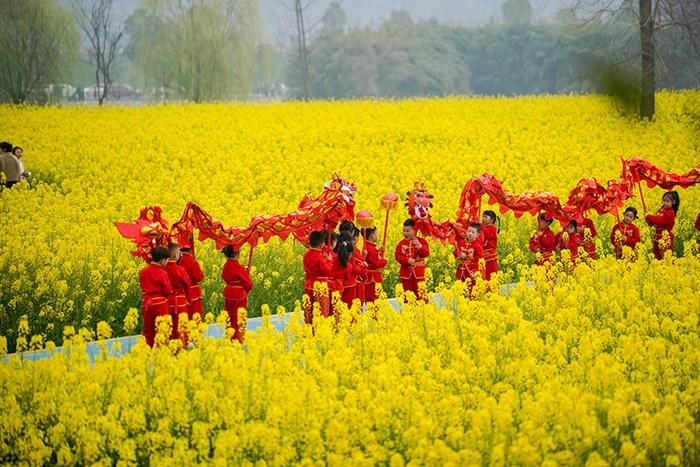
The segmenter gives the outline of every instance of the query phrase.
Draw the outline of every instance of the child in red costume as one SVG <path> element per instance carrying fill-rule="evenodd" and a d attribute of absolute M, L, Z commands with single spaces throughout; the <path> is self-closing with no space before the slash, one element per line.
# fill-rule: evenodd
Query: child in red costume
<path fill-rule="evenodd" d="M 373 303 L 378 297 L 376 290 L 376 284 L 382 283 L 383 279 L 381 270 L 388 265 L 388 261 L 383 257 L 384 251 L 383 247 L 376 247 L 377 236 L 378 237 L 376 228 L 373 227 L 365 229 L 363 234 L 367 241 L 365 248 L 367 252 L 365 259 L 368 268 L 367 271 L 365 286 L 365 299 L 366 303 Z"/>
<path fill-rule="evenodd" d="M 203 321 L 202 293 L 200 284 L 205 277 L 199 263 L 195 258 L 191 248 L 180 248 L 181 255 L 178 264 L 183 267 L 189 276 L 190 284 L 187 297 L 189 302 L 189 318 L 192 319 L 195 314 L 198 314 Z"/>
<path fill-rule="evenodd" d="M 530 250 L 536 254 L 534 263 L 537 265 L 542 265 L 551 262 L 553 253 L 557 243 L 557 240 L 550 228 L 553 219 L 542 213 L 538 218 L 538 226 L 537 230 L 530 239 L 530 243 L 529 244 Z"/>
<path fill-rule="evenodd" d="M 491 210 L 485 210 L 482 216 L 481 227 L 481 236 L 483 240 L 483 253 L 485 262 L 484 279 L 487 281 L 491 280 L 492 274 L 498 273 L 497 241 L 499 232 L 495 224 L 498 218 L 495 212 Z"/>
<path fill-rule="evenodd" d="M 411 219 L 407 219 L 403 224 L 403 238 L 397 245 L 395 251 L 395 259 L 400 265 L 399 275 L 403 288 L 405 292 L 412 292 L 417 298 L 422 299 L 427 302 L 427 297 L 424 290 L 425 274 L 425 260 L 429 255 L 429 247 L 425 239 L 416 237 L 415 232 L 415 222 Z"/>
<path fill-rule="evenodd" d="M 245 331 L 245 320 L 239 318 L 239 310 L 247 310 L 247 301 L 248 295 L 253 285 L 247 268 L 242 266 L 238 261 L 239 253 L 230 245 L 226 245 L 222 251 L 227 259 L 221 274 L 222 278 L 226 284 L 223 291 L 224 303 L 224 308 L 229 317 L 229 326 L 234 329 L 233 339 L 243 342 Z"/>
<path fill-rule="evenodd" d="M 178 245 L 172 243 L 169 247 L 169 259 L 166 268 L 173 291 L 169 303 L 169 308 L 173 323 L 172 338 L 175 339 L 180 337 L 179 327 L 180 319 L 180 314 L 184 314 L 189 317 L 189 303 L 187 298 L 190 285 L 189 276 L 183 267 L 178 264 L 180 257 L 180 251 Z"/>
<path fill-rule="evenodd" d="M 632 249 L 632 259 L 635 255 L 636 247 L 640 240 L 640 235 L 638 227 L 633 223 L 637 216 L 637 210 L 633 207 L 627 207 L 623 216 L 623 220 L 615 225 L 612 230 L 610 239 L 614 247 L 615 253 L 617 259 L 622 259 L 624 254 L 624 247 Z"/>
<path fill-rule="evenodd" d="M 680 203 L 679 194 L 675 191 L 669 191 L 662 196 L 662 207 L 658 210 L 656 214 L 647 214 L 645 219 L 647 223 L 655 228 L 655 234 L 653 244 L 653 251 L 656 259 L 661 260 L 667 251 L 673 254 L 674 239 L 673 230 L 676 216 Z M 668 236 L 668 240 L 664 239 L 665 231 Z"/>
<path fill-rule="evenodd" d="M 456 272 L 456 279 L 464 282 L 468 282 L 468 287 L 470 298 L 472 295 L 473 287 L 476 282 L 476 278 L 480 275 L 479 265 L 479 261 L 484 258 L 483 248 L 480 239 L 480 224 L 476 223 L 471 223 L 467 228 L 465 234 L 457 239 L 457 244 L 453 254 L 458 261 L 458 266 Z"/>
<path fill-rule="evenodd" d="M 154 343 L 156 318 L 160 316 L 165 316 L 169 315 L 169 300 L 173 290 L 165 267 L 170 257 L 168 249 L 161 247 L 157 247 L 150 252 L 151 263 L 140 271 L 140 286 L 142 293 L 142 313 L 144 325 L 142 334 L 145 338 L 148 345 L 152 348 Z"/>
<path fill-rule="evenodd" d="M 578 231 L 578 225 L 577 221 L 572 219 L 567 225 L 562 232 L 556 235 L 557 241 L 557 245 L 554 249 L 558 252 L 569 249 L 571 262 L 575 265 L 578 259 L 578 251 L 580 244 L 580 239 Z"/>
<path fill-rule="evenodd" d="M 312 324 L 313 316 L 313 303 L 319 303 L 321 314 L 326 316 L 330 313 L 329 306 L 329 293 L 322 294 L 314 293 L 314 285 L 323 283 L 326 287 L 330 287 L 332 269 L 332 256 L 330 252 L 322 250 L 326 241 L 327 235 L 326 231 L 315 231 L 310 234 L 309 241 L 310 248 L 305 254 L 303 258 L 303 265 L 305 273 L 305 282 L 304 293 L 309 299 L 309 305 L 304 311 L 304 316 L 306 324 Z"/>

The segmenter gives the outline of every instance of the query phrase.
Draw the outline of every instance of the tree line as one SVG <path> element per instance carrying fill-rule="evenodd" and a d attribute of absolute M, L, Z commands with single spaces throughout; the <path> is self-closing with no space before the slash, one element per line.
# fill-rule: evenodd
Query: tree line
<path fill-rule="evenodd" d="M 116 10 L 116 0 L 0 0 L 0 100 L 6 102 L 46 102 L 54 84 L 75 83 L 78 89 L 91 83 L 101 105 L 116 82 L 134 84 L 151 100 L 184 100 L 195 101 L 245 99 L 258 89 L 289 89 L 282 97 L 328 99 L 462 95 L 507 95 L 599 92 L 619 88 L 636 99 L 657 88 L 696 88 L 700 83 L 700 58 L 697 39 L 700 28 L 700 3 L 686 0 L 618 0 L 612 9 L 610 1 L 578 0 L 576 8 L 561 10 L 553 21 L 534 23 L 530 0 L 506 0 L 502 2 L 503 20 L 479 27 L 466 27 L 434 21 L 414 21 L 406 10 L 395 11 L 377 27 L 348 27 L 346 15 L 339 3 L 331 2 L 316 31 L 309 30 L 303 0 L 279 0 L 293 12 L 297 23 L 290 32 L 288 47 L 275 47 L 263 38 L 258 0 L 139 0 L 135 11 L 124 17 Z"/>

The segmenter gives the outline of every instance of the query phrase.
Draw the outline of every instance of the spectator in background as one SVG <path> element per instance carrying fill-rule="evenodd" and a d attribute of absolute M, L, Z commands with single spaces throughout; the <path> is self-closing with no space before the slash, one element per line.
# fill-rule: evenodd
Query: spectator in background
<path fill-rule="evenodd" d="M 21 174 L 19 161 L 12 153 L 12 145 L 7 142 L 0 142 L 0 171 L 5 174 L 6 181 L 4 185 L 8 188 L 12 188 L 13 185 L 20 181 Z"/>
<path fill-rule="evenodd" d="M 19 165 L 20 175 L 20 181 L 25 180 L 31 176 L 31 172 L 26 171 L 22 160 L 23 154 L 23 148 L 17 146 L 13 148 L 12 153 L 18 161 Z"/>

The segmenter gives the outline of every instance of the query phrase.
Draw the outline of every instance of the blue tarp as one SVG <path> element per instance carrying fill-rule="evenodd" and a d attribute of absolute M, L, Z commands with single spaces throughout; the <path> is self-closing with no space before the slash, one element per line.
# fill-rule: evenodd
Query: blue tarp
<path fill-rule="evenodd" d="M 99 341 L 87 343 L 85 347 L 91 364 L 100 355 L 104 352 L 108 355 L 116 357 L 129 353 L 136 344 L 139 336 L 126 336 Z M 2 358 L 3 362 L 8 362 L 10 356 L 15 355 L 26 361 L 35 361 L 45 359 L 64 350 L 61 346 L 51 351 L 46 350 L 30 351 L 7 355 Z M 281 332 L 287 327 L 291 313 L 283 315 L 271 315 L 270 322 L 275 329 Z M 207 338 L 221 338 L 226 331 L 223 325 L 217 324 L 209 324 L 204 334 Z M 262 326 L 262 317 L 247 319 L 246 332 L 254 332 Z M 505 284 L 500 287 L 501 294 L 508 294 L 518 284 Z M 432 294 L 431 301 L 441 307 L 445 306 L 440 294 Z M 400 306 L 394 298 L 387 300 L 396 311 L 400 311 Z M 534 285 L 529 281 L 528 286 Z"/>

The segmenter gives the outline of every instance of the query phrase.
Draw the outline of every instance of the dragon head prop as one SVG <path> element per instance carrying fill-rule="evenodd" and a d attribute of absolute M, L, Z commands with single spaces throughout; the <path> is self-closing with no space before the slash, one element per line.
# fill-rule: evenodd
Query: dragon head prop
<path fill-rule="evenodd" d="M 414 182 L 414 188 L 406 193 L 407 199 L 406 197 L 405 205 L 408 209 L 409 215 L 415 220 L 421 220 L 429 218 L 429 210 L 433 207 L 432 200 L 433 196 L 427 189 L 425 183 L 421 182 Z"/>

